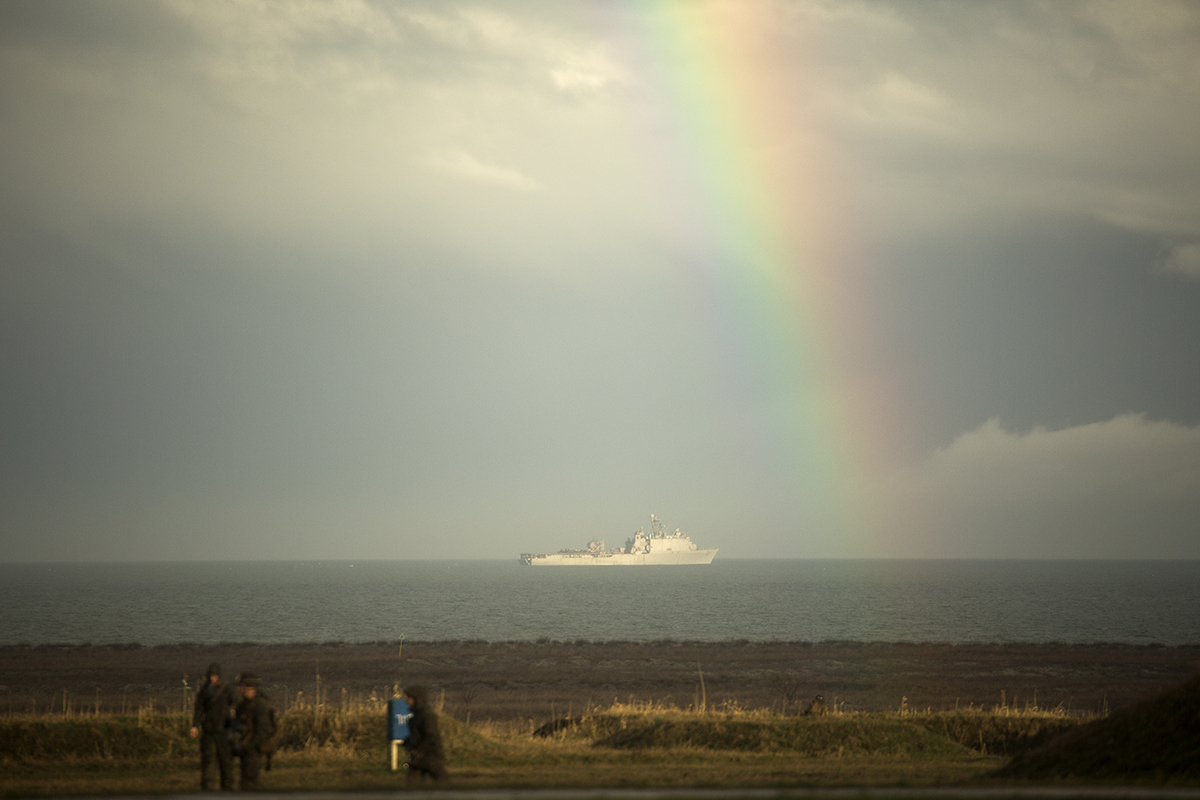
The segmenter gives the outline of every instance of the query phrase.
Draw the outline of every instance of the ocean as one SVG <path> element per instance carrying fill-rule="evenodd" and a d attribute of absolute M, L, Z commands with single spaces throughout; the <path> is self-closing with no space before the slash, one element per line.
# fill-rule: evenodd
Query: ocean
<path fill-rule="evenodd" d="M 364 642 L 407 640 L 774 641 L 1032 642 L 1200 644 L 1200 561 L 822 560 L 717 560 L 709 566 L 601 568 L 531 568 L 512 561 L 206 562 L 0 565 L 0 644 L 115 644 Z"/>

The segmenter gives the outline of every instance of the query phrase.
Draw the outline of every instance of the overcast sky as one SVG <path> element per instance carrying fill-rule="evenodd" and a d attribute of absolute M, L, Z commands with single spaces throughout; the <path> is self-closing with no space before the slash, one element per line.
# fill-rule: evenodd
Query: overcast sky
<path fill-rule="evenodd" d="M 725 557 L 1200 558 L 1200 6 L 1169 2 L 1058 3 L 762 2 L 708 3 L 6 2 L 0 10 L 0 560 L 509 558 L 603 539 L 618 545 L 654 513 Z"/>

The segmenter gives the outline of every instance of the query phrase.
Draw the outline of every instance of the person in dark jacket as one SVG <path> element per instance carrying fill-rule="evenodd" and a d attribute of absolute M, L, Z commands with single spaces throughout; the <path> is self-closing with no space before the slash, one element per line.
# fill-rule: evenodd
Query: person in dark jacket
<path fill-rule="evenodd" d="M 421 686 L 414 686 L 405 688 L 405 695 L 410 707 L 412 715 L 408 722 L 409 736 L 403 742 L 408 753 L 409 779 L 413 780 L 425 774 L 436 781 L 446 776 L 445 759 L 436 714 L 430 705 L 425 687 Z"/>
<path fill-rule="evenodd" d="M 236 709 L 236 754 L 240 760 L 241 773 L 240 790 L 254 790 L 258 788 L 258 777 L 263 758 L 273 750 L 275 732 L 273 714 L 267 697 L 260 689 L 261 681 L 258 675 L 246 671 L 240 676 L 239 687 L 242 698 Z"/>
<path fill-rule="evenodd" d="M 806 715 L 821 716 L 826 714 L 827 710 L 823 695 L 817 695 L 802 713 L 802 715 Z"/>
<path fill-rule="evenodd" d="M 208 666 L 205 682 L 197 692 L 190 736 L 199 739 L 200 752 L 201 790 L 214 789 L 211 773 L 215 760 L 222 790 L 231 790 L 233 786 L 232 746 L 230 741 L 231 713 L 238 699 L 237 693 L 232 686 L 221 680 L 219 663 L 213 663 Z"/>

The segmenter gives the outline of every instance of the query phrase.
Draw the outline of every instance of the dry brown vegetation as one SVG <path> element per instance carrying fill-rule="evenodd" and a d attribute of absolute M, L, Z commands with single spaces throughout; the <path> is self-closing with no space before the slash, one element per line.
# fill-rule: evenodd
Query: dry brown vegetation
<path fill-rule="evenodd" d="M 1034 748 L 1025 748 L 1007 765 L 998 772 L 1000 776 L 1042 781 L 1086 778 L 1132 780 L 1157 783 L 1196 783 L 1200 778 L 1200 674 L 1183 684 L 1107 716 L 1076 726 Z"/>
<path fill-rule="evenodd" d="M 0 647 L 9 715 L 0 714 L 0 794 L 7 796 L 181 792 L 196 788 L 196 743 L 186 735 L 194 678 L 210 660 L 267 674 L 275 701 L 283 710 L 278 764 L 267 780 L 273 790 L 389 790 L 403 778 L 386 768 L 383 703 L 403 683 L 425 682 L 435 689 L 455 787 L 781 787 L 845 785 L 986 785 L 1051 776 L 1050 780 L 1194 784 L 1195 745 L 1198 678 L 1177 688 L 1195 669 L 1200 647 L 743 643 L 430 643 L 347 645 L 112 647 Z M 1116 774 L 1110 769 L 1112 740 L 1142 743 Z M 817 693 L 825 695 L 829 714 L 798 716 L 803 703 Z M 997 773 L 1015 755 L 1024 769 Z M 1150 705 L 1131 702 L 1170 689 Z"/>
<path fill-rule="evenodd" d="M 441 642 L 392 643 L 259 645 L 245 642 L 214 645 L 124 646 L 53 645 L 0 647 L 0 714 L 72 710 L 133 713 L 139 708 L 181 711 L 190 705 L 197 679 L 211 660 L 222 663 L 229 678 L 242 668 L 260 673 L 279 706 L 318 702 L 332 707 L 390 693 L 397 684 L 425 683 L 441 698 L 447 711 L 461 720 L 536 723 L 621 701 L 653 702 L 683 708 L 722 704 L 792 713 L 818 693 L 844 711 L 870 711 L 1038 706 L 1082 713 L 1103 713 L 1160 692 L 1200 670 L 1200 645 L 1180 646 L 1025 644 L 952 644 L 749 642 Z"/>
<path fill-rule="evenodd" d="M 1078 726 L 1082 720 L 1057 711 L 1003 708 L 935 713 L 905 711 L 832 713 L 820 716 L 784 716 L 769 711 L 741 709 L 729 703 L 698 711 L 646 703 L 621 703 L 584 713 L 548 736 L 531 735 L 523 721 L 483 722 L 470 727 L 448 714 L 439 715 L 453 784 L 458 787 L 604 787 L 858 785 L 920 783 L 927 786 L 981 780 L 1003 762 L 1002 752 L 1020 752 L 1056 731 Z M 196 786 L 196 743 L 188 738 L 186 714 L 144 714 L 134 717 L 71 711 L 0 718 L 0 792 L 3 796 L 180 792 Z M 336 709 L 299 703 L 283 715 L 275 766 L 266 782 L 275 790 L 394 789 L 403 777 L 387 769 L 382 699 L 375 698 Z"/>

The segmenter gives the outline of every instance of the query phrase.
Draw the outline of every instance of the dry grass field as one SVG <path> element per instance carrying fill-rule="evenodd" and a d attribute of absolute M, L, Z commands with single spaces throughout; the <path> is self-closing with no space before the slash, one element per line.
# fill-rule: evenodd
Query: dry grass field
<path fill-rule="evenodd" d="M 766 787 L 836 785 L 960 785 L 985 780 L 1007 757 L 1082 722 L 1061 712 L 1011 708 L 934 713 L 904 711 L 796 716 L 729 706 L 697 711 L 638 703 L 617 704 L 580 715 L 548 735 L 531 734 L 526 724 L 489 722 L 469 726 L 446 712 L 439 716 L 450 768 L 447 784 L 456 788 L 711 787 Z M 187 716 L 179 713 L 123 716 L 77 710 L 36 715 L 14 715 L 0 720 L 0 794 L 7 796 L 182 792 L 196 788 L 196 745 L 187 738 Z M 337 708 L 297 705 L 282 715 L 276 764 L 263 785 L 274 790 L 390 789 L 405 784 L 403 774 L 389 770 L 381 701 L 371 699 Z"/>
<path fill-rule="evenodd" d="M 83 710 L 131 714 L 142 708 L 179 712 L 190 705 L 197 680 L 211 661 L 221 662 L 228 678 L 245 669 L 258 672 L 281 708 L 313 701 L 332 707 L 390 694 L 397 685 L 422 683 L 430 687 L 447 712 L 462 720 L 535 723 L 618 702 L 647 702 L 686 708 L 702 704 L 792 713 L 818 693 L 845 712 L 1034 706 L 1080 713 L 1104 713 L 1175 685 L 1200 670 L 1200 645 L 1173 647 L 1132 645 L 819 643 L 773 642 L 437 642 L 391 643 L 244 644 L 147 646 L 0 646 L 0 715 Z"/>
<path fill-rule="evenodd" d="M 1160 731 L 1189 728 L 1196 713 L 1194 679 L 1181 702 L 1169 694 L 1155 706 L 1134 703 L 1182 683 L 1200 667 L 1200 647 L 794 643 L 409 642 L 364 644 L 3 647 L 0 653 L 0 792 L 4 797 L 192 791 L 198 783 L 196 744 L 185 735 L 196 679 L 211 660 L 220 661 L 229 677 L 243 669 L 259 672 L 282 715 L 281 749 L 265 786 L 277 790 L 388 790 L 405 784 L 386 764 L 383 703 L 402 684 L 427 683 L 439 705 L 451 770 L 450 785 L 457 788 L 919 786 L 1011 785 L 1028 779 L 998 772 L 1015 755 L 1058 780 L 1083 781 L 1054 748 L 1059 740 L 1110 742 L 1109 720 L 1152 761 L 1164 749 Z M 1176 734 L 1169 766 L 1131 767 L 1105 781 L 1192 785 L 1197 776 L 1172 764 L 1192 764 L 1193 736 Z M 825 697 L 830 713 L 816 718 L 797 713 L 817 693 Z"/>

